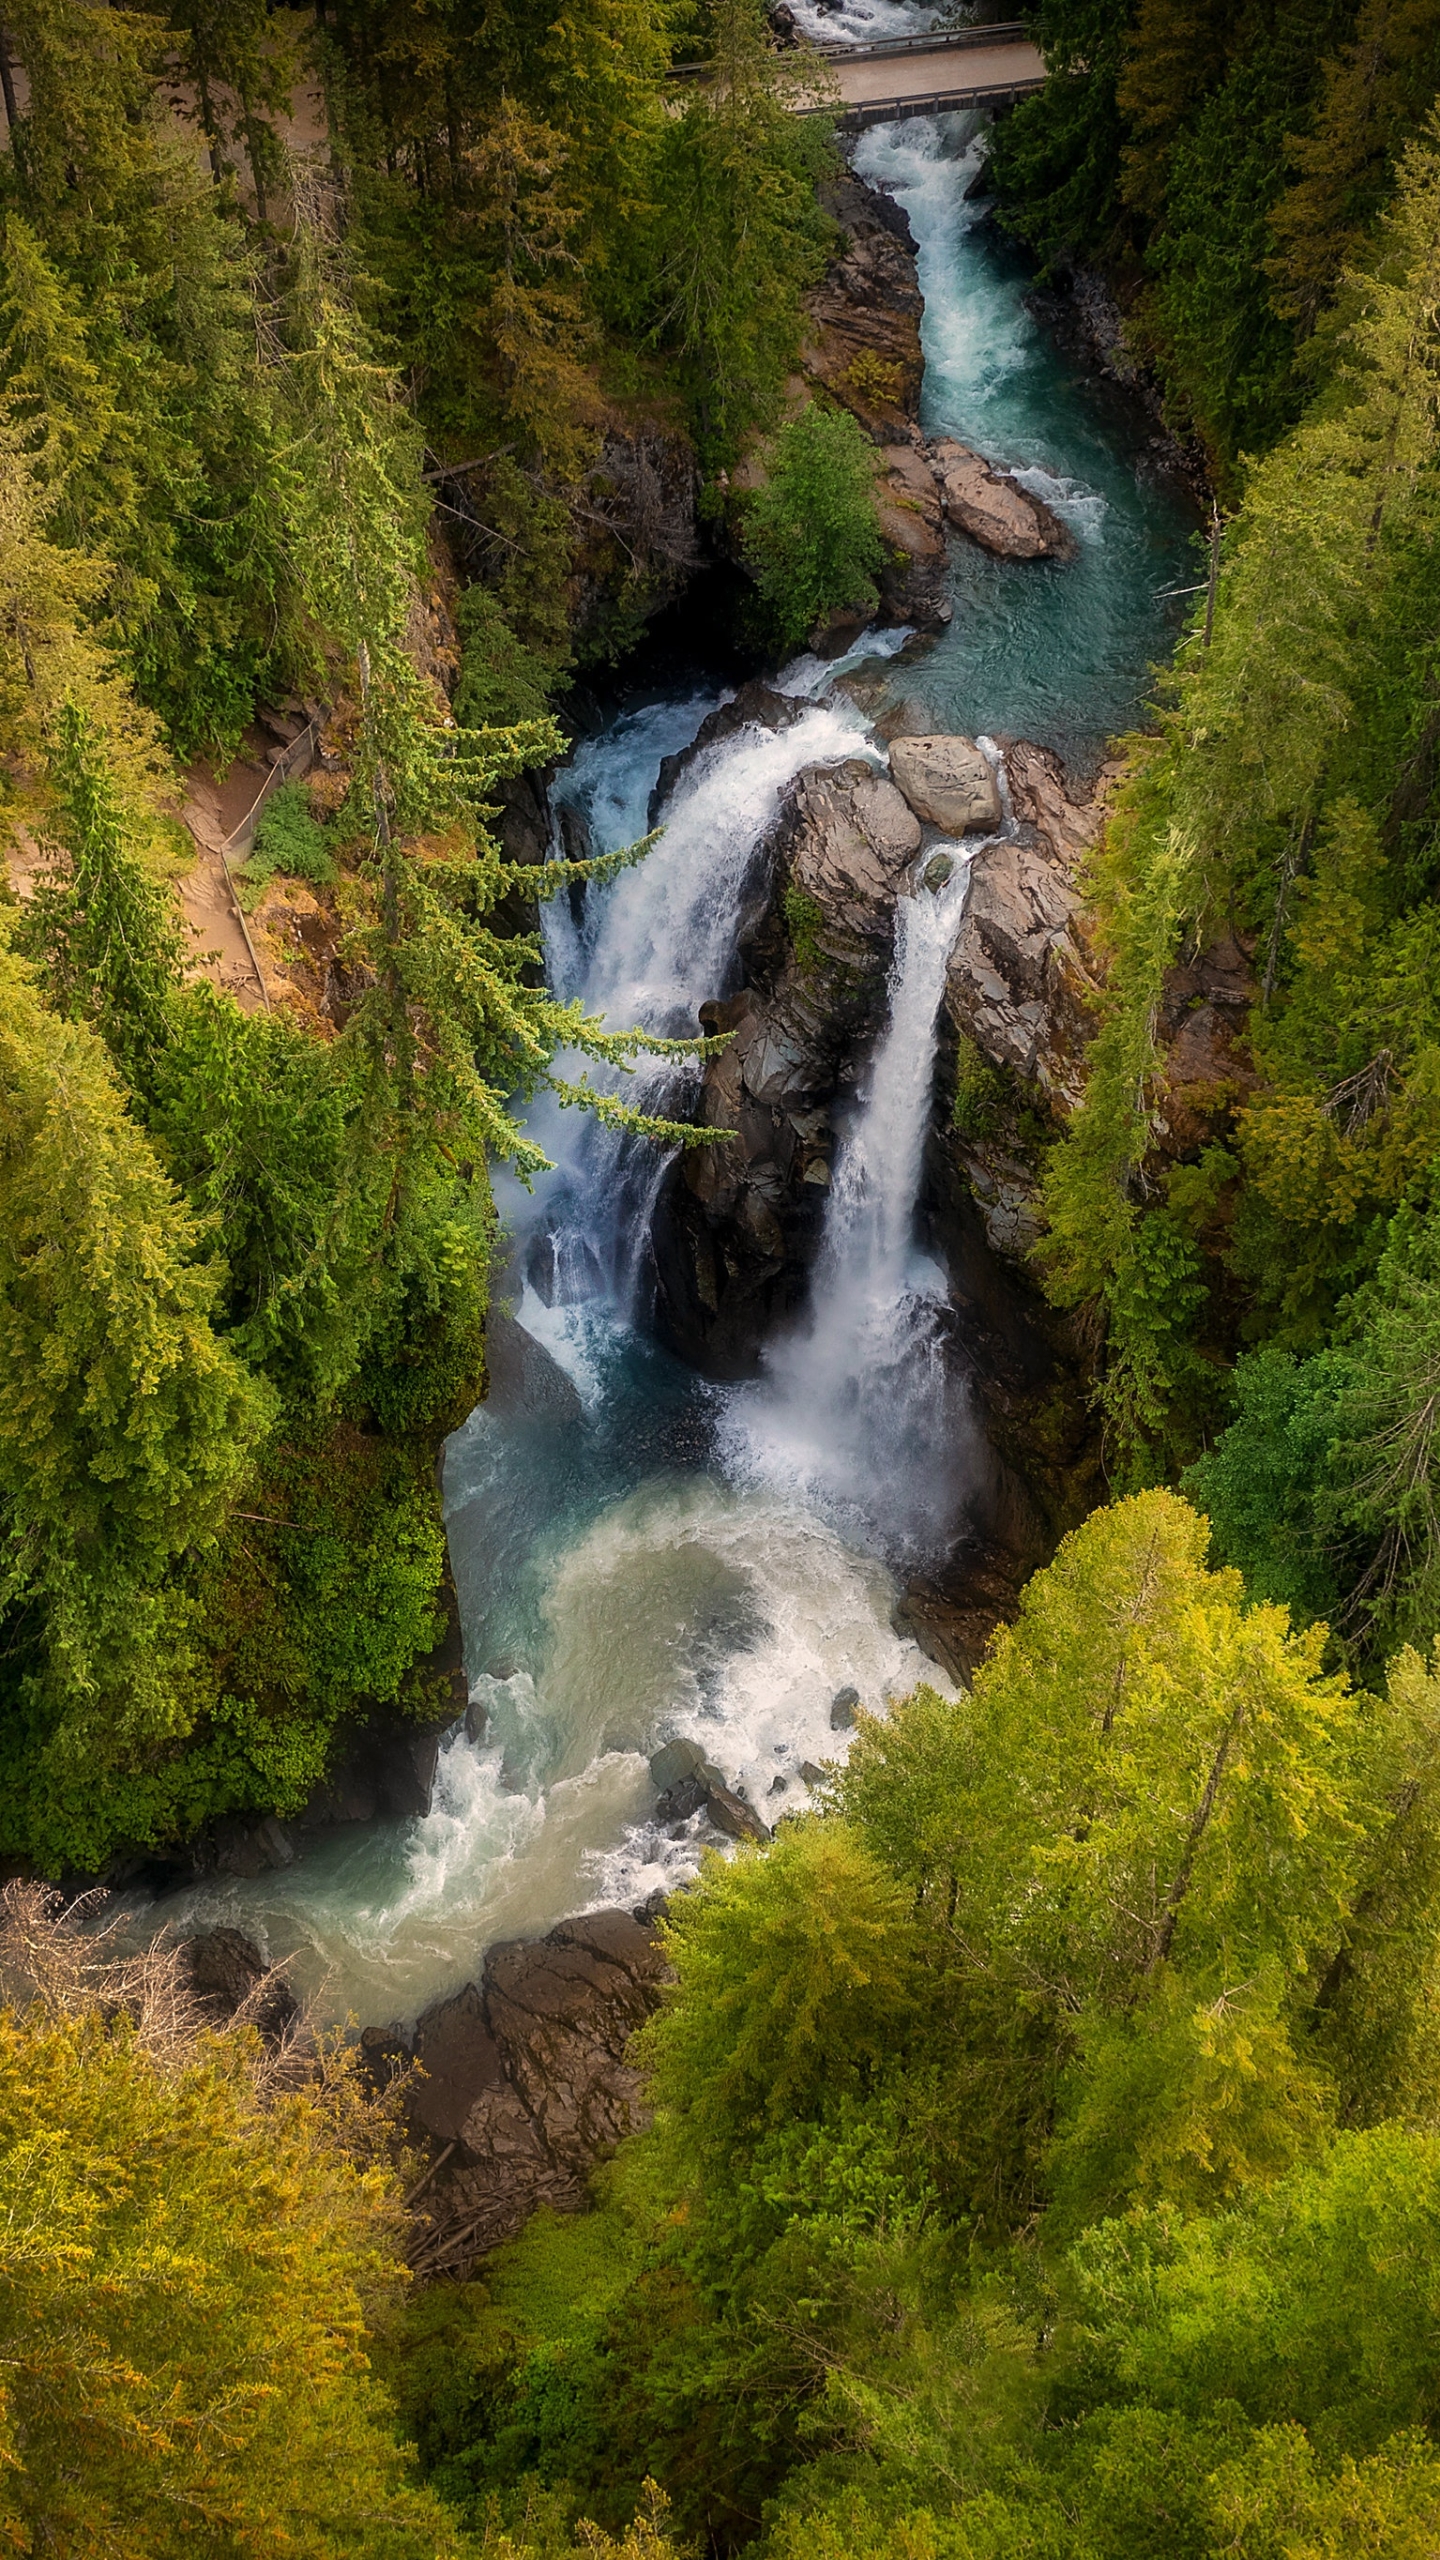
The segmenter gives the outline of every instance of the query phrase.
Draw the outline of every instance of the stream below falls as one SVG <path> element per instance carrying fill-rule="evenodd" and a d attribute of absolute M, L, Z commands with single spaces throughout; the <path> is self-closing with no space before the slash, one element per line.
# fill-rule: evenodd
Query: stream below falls
<path fill-rule="evenodd" d="M 898 1574 L 951 1547 L 963 1513 L 969 1421 L 939 1353 L 945 1279 L 916 1243 L 915 1214 L 945 965 L 966 894 L 963 862 L 944 889 L 901 901 L 888 1015 L 841 1141 L 807 1315 L 748 1385 L 715 1387 L 670 1359 L 649 1332 L 648 1232 L 664 1162 L 658 1151 L 542 1100 L 528 1124 L 555 1166 L 530 1195 L 508 1183 L 500 1201 L 514 1243 L 503 1301 L 548 1354 L 537 1390 L 495 1394 L 448 1444 L 446 1511 L 479 1735 L 446 1740 L 429 1816 L 326 1834 L 293 1865 L 252 1881 L 218 1879 L 166 1898 L 153 1913 L 181 1931 L 222 1923 L 245 1927 L 331 2015 L 406 2019 L 478 1970 L 484 1948 L 588 1907 L 636 1904 L 696 1871 L 706 1819 L 657 1826 L 647 1759 L 666 1738 L 689 1737 L 768 1821 L 807 1798 L 801 1768 L 844 1751 L 829 1714 L 842 1686 L 876 1706 L 939 1674 L 890 1626 Z M 965 201 L 982 120 L 955 116 L 872 129 L 855 148 L 860 174 L 892 190 L 911 215 L 925 296 L 925 431 L 953 433 L 1023 472 L 1080 538 L 1075 564 L 1007 565 L 956 542 L 951 626 L 923 648 L 875 631 L 833 666 L 801 659 L 776 680 L 804 706 L 782 732 L 746 728 L 708 748 L 681 776 L 655 853 L 574 908 L 562 897 L 544 911 L 551 983 L 619 1026 L 692 1036 L 700 1004 L 736 984 L 735 929 L 755 851 L 796 772 L 858 756 L 885 762 L 869 721 L 903 698 L 945 731 L 1030 735 L 1092 770 L 1109 736 L 1132 718 L 1173 635 L 1193 520 L 1115 403 L 1079 380 L 1024 307 L 1024 265 Z M 702 686 L 624 703 L 576 752 L 556 785 L 606 850 L 641 836 L 661 760 L 690 742 L 722 693 Z M 891 0 L 852 0 L 823 29 L 855 38 L 929 21 Z M 673 1110 L 694 1067 L 648 1062 L 624 1083 L 627 1099 Z M 868 719 L 840 679 L 863 666 Z"/>

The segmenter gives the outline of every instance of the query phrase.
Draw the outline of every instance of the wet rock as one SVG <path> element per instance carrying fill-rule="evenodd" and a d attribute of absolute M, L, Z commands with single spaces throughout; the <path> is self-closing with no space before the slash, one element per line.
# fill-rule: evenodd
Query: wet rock
<path fill-rule="evenodd" d="M 424 1818 L 430 1813 L 441 1742 L 449 1725 L 393 1734 L 388 1738 L 381 1753 L 376 1772 L 380 1809 L 394 1819 Z"/>
<path fill-rule="evenodd" d="M 768 1842 L 771 1835 L 768 1827 L 742 1798 L 722 1784 L 710 1788 L 705 1800 L 708 1818 L 724 1835 L 736 1840 L 750 1840 L 760 1843 Z"/>
<path fill-rule="evenodd" d="M 801 1764 L 799 1771 L 800 1778 L 808 1788 L 812 1789 L 823 1784 L 832 1773 L 808 1760 Z"/>
<path fill-rule="evenodd" d="M 993 830 L 1002 824 L 1003 812 L 995 774 L 983 751 L 972 741 L 962 737 L 933 735 L 895 737 L 889 746 L 892 779 L 917 817 L 954 836 Z"/>
<path fill-rule="evenodd" d="M 940 483 L 941 501 L 947 519 L 993 555 L 1010 560 L 1054 559 L 1067 562 L 1077 557 L 1078 545 L 1070 529 L 1039 499 L 969 449 L 946 438 L 928 448 Z"/>
<path fill-rule="evenodd" d="M 657 2001 L 668 1969 L 652 1928 L 630 1912 L 608 1911 L 566 1922 L 539 1941 L 497 1945 L 486 1957 L 480 1980 L 427 2012 L 416 2029 L 413 2052 L 423 2071 L 407 2098 L 413 2128 L 439 2150 L 418 2211 L 411 2260 L 422 2274 L 462 2271 L 518 2228 L 541 2203 L 572 2212 L 586 2203 L 588 2174 L 597 2159 L 645 2119 L 638 2076 L 625 2059 L 630 2038 Z"/>
<path fill-rule="evenodd" d="M 412 2052 L 420 2070 L 409 2105 L 413 2124 L 442 2143 L 458 2139 L 472 2110 L 485 2097 L 506 2088 L 505 2070 L 500 2048 L 490 2028 L 481 1991 L 473 1984 L 427 2010 L 416 2024 Z"/>
<path fill-rule="evenodd" d="M 925 865 L 922 876 L 923 886 L 934 894 L 949 883 L 954 874 L 954 859 L 946 853 L 935 853 Z"/>
<path fill-rule="evenodd" d="M 975 1663 L 988 1638 L 993 1620 L 985 1621 L 977 1643 L 971 1611 L 932 1584 L 913 1583 L 891 1611 L 894 1632 L 915 1642 L 928 1661 L 934 1662 L 956 1685 L 969 1688 Z"/>
<path fill-rule="evenodd" d="M 181 1941 L 177 1951 L 192 1991 L 221 2026 L 240 2017 L 270 2039 L 283 2035 L 299 2016 L 299 2003 L 283 1976 L 268 1966 L 258 1946 L 243 1931 L 223 1925 Z"/>
<path fill-rule="evenodd" d="M 662 1827 L 674 1824 L 683 1825 L 705 1806 L 709 1790 L 706 1781 L 698 1774 L 688 1774 L 678 1779 L 658 1797 L 654 1810 L 654 1820 Z"/>
<path fill-rule="evenodd" d="M 547 1423 L 572 1426 L 583 1422 L 584 1410 L 574 1386 L 549 1352 L 525 1327 L 499 1309 L 492 1310 L 487 1321 L 486 1342 L 487 1408 L 503 1417 L 523 1416 Z"/>
<path fill-rule="evenodd" d="M 830 1724 L 832 1729 L 837 1731 L 853 1729 L 856 1719 L 856 1712 L 860 1705 L 860 1692 L 852 1685 L 847 1685 L 836 1692 L 831 1702 L 830 1713 Z"/>
<path fill-rule="evenodd" d="M 697 1113 L 703 1124 L 729 1132 L 729 1144 L 691 1153 L 673 1170 L 661 1192 L 654 1232 L 661 1320 L 674 1345 L 711 1375 L 736 1376 L 753 1368 L 763 1336 L 799 1304 L 823 1216 L 833 1145 L 832 1107 L 850 1063 L 883 1021 L 896 901 L 923 837 L 919 823 L 892 781 L 858 758 L 830 770 L 810 769 L 799 775 L 760 854 L 756 917 L 741 937 L 741 955 L 750 983 L 734 997 L 702 1007 L 702 1028 L 732 1034 L 728 1048 L 705 1067 Z"/>
<path fill-rule="evenodd" d="M 651 1756 L 649 1763 L 650 1776 L 657 1789 L 663 1794 L 682 1779 L 695 1775 L 704 1767 L 706 1756 L 700 1746 L 686 1738 L 677 1738 L 666 1743 Z"/>
<path fill-rule="evenodd" d="M 773 733 L 789 727 L 801 716 L 805 706 L 797 697 L 782 694 L 759 678 L 744 684 L 732 698 L 707 716 L 691 742 L 684 748 L 662 760 L 648 806 L 648 825 L 660 823 L 665 804 L 688 769 L 713 746 L 730 738 L 747 726 L 757 726 Z"/>

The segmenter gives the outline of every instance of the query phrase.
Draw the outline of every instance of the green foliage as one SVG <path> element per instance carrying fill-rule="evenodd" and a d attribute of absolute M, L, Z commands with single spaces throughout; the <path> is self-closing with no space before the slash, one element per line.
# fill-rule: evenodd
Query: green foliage
<path fill-rule="evenodd" d="M 462 639 L 461 667 L 452 706 L 457 724 L 473 728 L 505 728 L 544 719 L 555 670 L 552 662 L 517 639 L 493 593 L 477 584 L 467 589 L 458 603 L 456 618 Z"/>
<path fill-rule="evenodd" d="M 59 841 L 24 921 L 19 948 L 35 955 L 41 987 L 59 1012 L 91 1024 L 107 1044 L 125 1080 L 143 1094 L 150 1089 L 168 1035 L 182 974 L 182 935 L 168 890 L 146 867 L 136 846 L 137 825 L 123 802 L 101 737 L 88 715 L 68 700 L 61 708 L 47 765 L 57 811 Z"/>
<path fill-rule="evenodd" d="M 291 782 L 280 785 L 267 801 L 257 824 L 253 849 L 247 861 L 242 893 L 248 906 L 257 903 L 271 879 L 277 874 L 304 880 L 314 886 L 332 886 L 337 876 L 335 862 L 326 840 L 325 829 L 314 815 L 310 796 L 302 783 Z"/>
<path fill-rule="evenodd" d="M 277 546 L 279 462 L 264 368 L 257 356 L 253 273 L 243 231 L 172 126 L 158 89 L 166 37 L 152 18 L 79 0 L 19 0 L 5 23 L 29 89 L 4 185 L 4 301 L 0 308 L 0 377 L 28 430 L 58 543 L 105 565 L 96 600 L 105 631 L 182 753 L 210 743 L 231 752 L 253 709 L 256 686 L 281 674 L 290 638 L 283 562 Z"/>
<path fill-rule="evenodd" d="M 367 2324 L 395 2284 L 393 2179 L 345 2156 L 331 2109 L 313 2086 L 260 2105 L 253 2031 L 164 2053 L 145 2050 L 125 2015 L 46 2016 L 39 2006 L 0 2018 L 0 2182 L 8 2240 L 0 2289 L 0 2345 L 4 2374 L 0 2526 L 16 2548 L 121 2549 L 143 2560 L 225 2547 L 440 2560 L 459 2546 L 443 2505 L 410 2481 L 387 2399 L 368 2368 Z"/>
<path fill-rule="evenodd" d="M 861 1725 L 831 1811 L 784 1822 L 770 1848 L 710 1862 L 664 1923 L 675 1982 L 637 2044 L 657 2115 L 604 2176 L 588 2223 L 541 2215 L 467 2287 L 440 2290 L 412 2316 L 399 2370 L 425 2462 L 467 2518 L 542 2495 L 623 2515 L 648 2470 L 669 2490 L 681 2528 L 749 2545 L 759 2511 L 762 2560 L 1173 2560 L 1426 2551 L 1440 2511 L 1431 2378 L 1439 2160 L 1432 2120 L 1440 1998 L 1440 1669 L 1403 1656 L 1383 1698 L 1358 1699 L 1320 1667 L 1323 1646 L 1204 1563 L 1207 1525 L 1171 1494 L 1146 1493 L 1095 1516 L 1033 1580 L 966 1697 L 925 1691 Z"/>
<path fill-rule="evenodd" d="M 1434 394 L 1428 327 L 1440 233 L 1440 162 L 1433 136 L 1409 149 L 1371 278 L 1344 337 L 1344 372 L 1291 437 L 1251 471 L 1244 505 L 1225 537 L 1210 644 L 1197 621 L 1182 647 L 1159 737 L 1138 746 L 1091 877 L 1109 980 L 1084 1103 L 1047 1167 L 1047 1284 L 1064 1305 L 1098 1304 L 1108 1324 L 1103 1396 L 1124 1465 L 1134 1472 L 1185 1460 L 1214 1425 L 1212 1324 L 1195 1258 L 1203 1227 L 1176 1221 L 1178 1177 L 1156 1140 L 1170 1108 L 1157 1029 L 1168 971 L 1185 934 L 1200 942 L 1229 922 L 1253 946 L 1261 996 L 1250 1029 L 1260 1087 L 1238 1113 L 1223 1250 L 1252 1311 L 1251 1330 L 1309 1351 L 1375 1267 L 1390 1216 L 1406 1201 L 1423 1207 L 1440 1133 L 1440 1027 L 1434 1012 L 1433 665 L 1425 633 L 1437 571 Z"/>
<path fill-rule="evenodd" d="M 779 430 L 769 459 L 765 483 L 745 508 L 742 532 L 746 560 L 757 583 L 769 626 L 781 648 L 794 648 L 830 610 L 842 606 L 872 607 L 877 596 L 872 577 L 884 559 L 874 488 L 873 451 L 850 412 L 811 405 Z"/>
<path fill-rule="evenodd" d="M 962 1137 L 981 1141 L 993 1134 L 998 1116 L 1007 1096 L 1003 1075 L 988 1063 L 974 1042 L 962 1036 L 957 1053 L 955 1088 L 951 1109 L 951 1124 Z"/>
<path fill-rule="evenodd" d="M 667 116 L 657 141 L 652 180 L 656 208 L 640 302 L 653 338 L 674 350 L 695 419 L 702 458 L 714 463 L 732 458 L 747 427 L 769 424 L 799 347 L 802 293 L 822 272 L 831 231 L 816 205 L 816 183 L 833 164 L 833 147 L 820 122 L 790 114 L 786 68 L 773 51 L 761 0 L 708 0 L 705 14 L 711 77 L 688 86 L 680 113 Z"/>
<path fill-rule="evenodd" d="M 100 1767 L 140 1745 L 185 1732 L 194 1717 L 198 1631 L 193 1604 L 174 1578 L 178 1559 L 212 1546 L 274 1413 L 273 1399 L 216 1338 L 209 1324 L 220 1276 L 198 1259 L 199 1234 L 142 1134 L 127 1117 L 119 1087 L 93 1034 L 46 1011 L 23 964 L 0 953 L 6 995 L 0 1034 L 0 1193 L 0 1325 L 0 1464 L 6 1540 L 3 1597 L 18 1625 L 5 1670 L 10 1710 L 38 1719 L 45 1753 L 61 1768 L 84 1752 Z"/>
<path fill-rule="evenodd" d="M 796 960 L 802 971 L 810 973 L 820 964 L 821 952 L 818 936 L 825 920 L 823 908 L 818 900 L 792 880 L 784 889 L 781 905 Z"/>

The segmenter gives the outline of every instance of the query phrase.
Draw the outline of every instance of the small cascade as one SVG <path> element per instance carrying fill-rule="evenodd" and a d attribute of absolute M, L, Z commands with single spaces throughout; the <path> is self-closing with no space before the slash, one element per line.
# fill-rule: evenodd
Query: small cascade
<path fill-rule="evenodd" d="M 860 714 L 841 696 L 807 702 L 797 719 L 777 732 L 748 724 L 704 751 L 683 774 L 664 812 L 662 845 L 588 902 L 579 924 L 561 900 L 545 912 L 551 984 L 617 1031 L 639 1024 L 668 1038 L 696 1036 L 699 1005 L 734 985 L 736 930 L 757 848 L 775 817 L 786 787 L 803 768 L 875 753 Z M 647 1262 L 654 1198 L 668 1161 L 655 1147 L 544 1102 L 530 1114 L 529 1130 L 557 1167 L 537 1185 L 534 1201 L 507 1197 L 504 1204 L 523 1243 L 517 1257 L 533 1291 L 550 1305 L 588 1311 L 578 1321 L 633 1318 Z M 564 793 L 586 818 L 599 851 L 614 850 L 644 833 L 646 800 L 663 756 L 692 739 L 714 700 L 650 707 L 609 733 L 602 753 L 583 748 L 564 779 Z M 697 1070 L 685 1062 L 641 1059 L 631 1074 L 610 1073 L 572 1057 L 560 1066 L 660 1115 L 678 1116 Z"/>
<path fill-rule="evenodd" d="M 968 1431 L 962 1390 L 945 1352 L 945 1277 L 916 1241 L 917 1205 L 933 1095 L 940 1009 L 946 969 L 968 893 L 971 845 L 941 887 L 918 887 L 898 904 L 888 1024 L 875 1053 L 869 1093 L 838 1159 L 805 1328 L 771 1349 L 762 1386 L 734 1398 L 723 1436 L 735 1471 L 818 1506 L 845 1531 L 897 1561 L 934 1564 L 954 1542 L 964 1498 Z M 1002 784 L 1000 751 L 981 740 Z"/>

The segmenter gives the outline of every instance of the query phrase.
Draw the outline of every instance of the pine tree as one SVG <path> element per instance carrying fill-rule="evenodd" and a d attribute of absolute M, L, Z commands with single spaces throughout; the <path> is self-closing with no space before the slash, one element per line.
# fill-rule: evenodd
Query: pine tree
<path fill-rule="evenodd" d="M 21 946 L 39 960 L 39 982 L 56 1009 L 100 1032 L 132 1093 L 153 1094 L 160 1059 L 171 1033 L 183 966 L 183 941 L 169 888 L 147 871 L 136 847 L 136 826 L 124 807 L 95 725 L 85 711 L 68 701 L 59 712 L 47 766 L 59 816 L 57 844 L 25 918 Z"/>
<path fill-rule="evenodd" d="M 1440 85 L 1440 9 L 1434 0 L 1363 0 L 1351 42 L 1325 63 L 1321 98 L 1312 129 L 1290 143 L 1291 162 L 1298 174 L 1270 217 L 1275 249 L 1270 264 L 1277 309 L 1309 334 L 1345 270 L 1361 261 L 1367 228 L 1391 191 L 1395 154 L 1424 115 Z"/>
<path fill-rule="evenodd" d="M 93 1033 L 46 1010 L 25 965 L 7 951 L 0 1022 L 0 1503 L 4 1514 L 9 1707 L 64 1764 L 87 1752 L 97 1769 L 189 1728 L 206 1696 L 192 1605 L 174 1574 L 181 1560 L 213 1542 L 272 1417 L 272 1401 L 216 1338 L 210 1325 L 221 1273 L 199 1259 L 200 1237 L 145 1138 L 128 1117 L 113 1071 Z"/>

